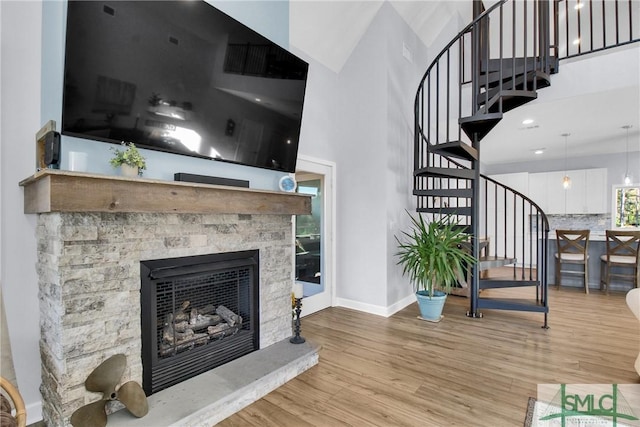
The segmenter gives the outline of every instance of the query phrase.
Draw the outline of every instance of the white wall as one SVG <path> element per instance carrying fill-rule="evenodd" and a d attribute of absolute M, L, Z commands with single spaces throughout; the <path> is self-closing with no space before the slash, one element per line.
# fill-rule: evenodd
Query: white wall
<path fill-rule="evenodd" d="M 2 43 L 1 58 L 1 126 L 0 133 L 2 217 L 0 226 L 1 242 L 1 283 L 13 356 L 13 361 L 19 389 L 27 405 L 29 421 L 40 419 L 39 407 L 40 395 L 38 388 L 40 380 L 38 285 L 35 268 L 36 261 L 35 216 L 23 214 L 23 197 L 18 182 L 33 173 L 35 165 L 35 133 L 40 127 L 41 83 L 41 30 L 42 6 L 40 2 L 1 1 L 0 6 L 1 11 L 0 39 Z"/>
<path fill-rule="evenodd" d="M 413 100 L 418 83 L 426 67 L 426 48 L 390 4 L 384 3 L 344 65 L 336 72 L 297 52 L 295 37 L 291 42 L 294 51 L 311 63 L 307 89 L 307 101 L 303 117 L 300 153 L 308 156 L 326 159 L 336 163 L 337 176 L 336 193 L 336 260 L 336 294 L 337 304 L 387 316 L 413 300 L 412 288 L 395 263 L 396 242 L 393 236 L 407 225 L 405 209 L 412 210 L 414 203 L 411 193 L 413 130 Z M 403 43 L 413 52 L 413 63 L 402 57 Z"/>

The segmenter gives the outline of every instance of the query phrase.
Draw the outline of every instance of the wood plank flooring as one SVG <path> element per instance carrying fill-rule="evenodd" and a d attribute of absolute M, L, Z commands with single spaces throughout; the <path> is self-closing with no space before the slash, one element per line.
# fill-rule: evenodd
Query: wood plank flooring
<path fill-rule="evenodd" d="M 319 364 L 243 410 L 219 423 L 218 427 L 363 426 L 522 426 L 528 397 L 535 395 L 538 383 L 640 383 L 632 365 L 640 350 L 640 325 L 625 304 L 623 292 L 607 296 L 597 291 L 587 295 L 579 288 L 550 289 L 549 330 L 542 329 L 542 314 L 486 310 L 482 319 L 467 319 L 468 299 L 451 295 L 446 303 L 443 322 L 431 323 L 417 319 L 418 309 L 414 303 L 388 319 L 342 308 L 330 308 L 302 319 L 302 336 L 321 346 Z M 520 297 L 524 289 L 487 290 L 487 295 Z"/>

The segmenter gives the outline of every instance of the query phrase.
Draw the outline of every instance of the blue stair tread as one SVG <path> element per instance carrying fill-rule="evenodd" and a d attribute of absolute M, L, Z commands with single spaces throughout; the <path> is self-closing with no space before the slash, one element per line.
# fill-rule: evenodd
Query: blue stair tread
<path fill-rule="evenodd" d="M 479 284 L 479 289 L 485 289 L 508 288 L 521 287 L 536 286 L 540 285 L 540 281 L 534 280 L 502 279 L 480 279 Z"/>
<path fill-rule="evenodd" d="M 478 160 L 478 152 L 475 148 L 468 144 L 462 141 L 450 141 L 448 142 L 434 145 L 430 150 L 434 153 L 449 157 L 454 157 L 466 160 Z"/>
<path fill-rule="evenodd" d="M 425 207 L 420 207 L 415 210 L 420 213 L 427 213 L 444 214 L 442 215 L 450 214 L 462 216 L 472 216 L 472 207 L 431 207 L 433 208 Z"/>
<path fill-rule="evenodd" d="M 533 312 L 548 313 L 549 309 L 543 305 L 540 301 L 524 299 L 508 298 L 478 298 L 478 309 L 496 309 L 503 310 L 524 311 Z"/>
<path fill-rule="evenodd" d="M 447 178 L 466 179 L 475 179 L 475 171 L 470 169 L 456 168 L 432 167 L 426 167 L 420 169 L 414 170 L 414 176 L 431 176 Z"/>
<path fill-rule="evenodd" d="M 512 264 L 516 262 L 516 258 L 509 257 L 487 256 L 478 258 L 479 268 L 481 271 L 486 269 L 500 267 Z"/>
<path fill-rule="evenodd" d="M 502 113 L 497 112 L 493 113 L 479 113 L 473 116 L 463 117 L 459 119 L 459 123 L 467 136 L 472 140 L 474 139 L 474 135 L 477 134 L 477 141 L 479 141 L 491 131 L 503 117 Z"/>
<path fill-rule="evenodd" d="M 500 86 L 500 80 L 502 77 L 502 87 L 519 88 L 525 88 L 532 90 L 533 88 L 540 89 L 550 86 L 551 82 L 549 74 L 539 70 L 532 71 L 528 69 L 526 80 L 524 77 L 523 70 L 521 69 L 516 72 L 515 76 L 510 72 L 507 73 L 498 71 L 494 71 L 487 74 L 481 73 L 479 80 L 479 86 L 483 88 L 495 88 Z"/>
<path fill-rule="evenodd" d="M 537 91 L 519 90 L 503 90 L 490 90 L 488 94 L 483 94 L 479 96 L 478 101 L 479 105 L 482 105 L 481 111 L 487 111 L 490 113 L 505 113 L 529 102 L 537 99 Z M 491 96 L 492 91 L 496 93 Z"/>
<path fill-rule="evenodd" d="M 540 59 L 532 57 L 518 57 L 514 58 L 494 58 L 487 61 L 483 60 L 481 64 L 481 71 L 483 74 L 488 71 L 493 72 L 499 71 L 501 67 L 506 75 L 512 73 L 519 74 L 523 73 L 525 69 L 529 71 L 536 69 L 540 69 Z M 550 67 L 549 72 L 553 74 L 557 73 L 559 68 L 559 60 L 554 56 L 550 56 L 548 63 Z M 515 62 L 515 72 L 513 70 Z"/>
<path fill-rule="evenodd" d="M 413 195 L 420 196 L 445 197 L 464 198 L 471 198 L 473 192 L 471 188 L 459 188 L 455 189 L 413 189 Z"/>

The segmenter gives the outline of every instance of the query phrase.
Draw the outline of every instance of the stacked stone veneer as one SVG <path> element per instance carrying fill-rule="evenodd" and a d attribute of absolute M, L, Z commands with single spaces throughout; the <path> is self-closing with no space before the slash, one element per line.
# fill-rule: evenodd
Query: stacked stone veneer
<path fill-rule="evenodd" d="M 292 216 L 284 215 L 85 213 L 45 213 L 38 216 L 38 266 L 40 299 L 43 417 L 48 426 L 69 425 L 69 418 L 76 409 L 103 396 L 85 390 L 84 381 L 93 369 L 112 354 L 123 353 L 127 358 L 127 367 L 122 379 L 142 382 L 140 301 L 140 261 L 144 260 L 258 249 L 260 258 L 260 349 L 286 338 L 291 334 L 292 238 Z"/>

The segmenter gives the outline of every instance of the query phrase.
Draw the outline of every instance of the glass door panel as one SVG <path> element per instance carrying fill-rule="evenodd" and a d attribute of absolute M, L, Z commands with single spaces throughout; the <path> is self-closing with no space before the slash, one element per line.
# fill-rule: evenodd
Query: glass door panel
<path fill-rule="evenodd" d="M 311 195 L 311 215 L 296 215 L 296 229 L 295 235 L 296 262 L 295 273 L 297 281 L 303 284 L 305 298 L 324 292 L 323 268 L 323 240 L 322 236 L 323 224 L 322 212 L 323 208 L 322 182 L 320 178 L 298 181 L 297 192 L 299 193 Z"/>

